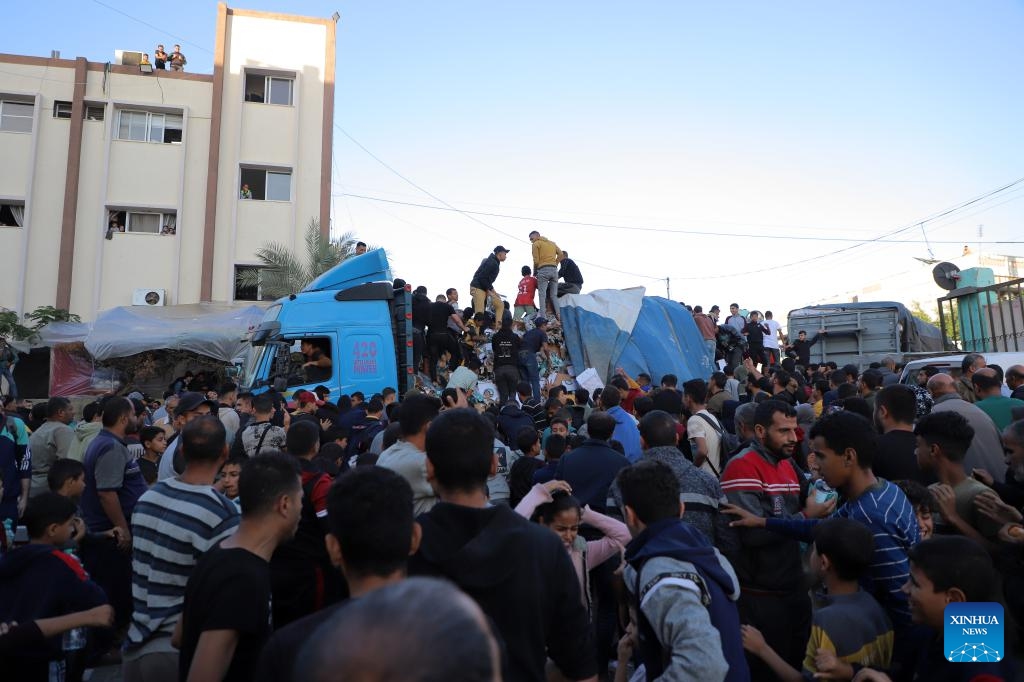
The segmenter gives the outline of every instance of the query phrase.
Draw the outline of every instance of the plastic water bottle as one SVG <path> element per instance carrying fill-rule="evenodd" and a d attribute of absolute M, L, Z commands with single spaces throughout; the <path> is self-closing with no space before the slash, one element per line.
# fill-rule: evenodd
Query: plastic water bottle
<path fill-rule="evenodd" d="M 84 627 L 78 627 L 70 630 L 65 633 L 63 637 L 62 647 L 65 652 L 71 652 L 84 649 L 86 645 L 86 631 Z"/>
<path fill-rule="evenodd" d="M 5 543 L 6 551 L 12 550 L 14 546 L 15 535 L 12 523 L 10 519 L 3 519 L 3 526 L 5 537 Z"/>
<path fill-rule="evenodd" d="M 824 504 L 829 500 L 837 497 L 836 491 L 829 486 L 823 479 L 819 479 L 813 482 L 815 501 L 820 504 Z"/>

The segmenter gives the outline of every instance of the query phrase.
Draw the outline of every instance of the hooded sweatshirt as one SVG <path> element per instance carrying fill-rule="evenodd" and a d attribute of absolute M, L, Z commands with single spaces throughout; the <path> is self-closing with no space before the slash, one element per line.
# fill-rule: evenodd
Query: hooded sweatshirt
<path fill-rule="evenodd" d="M 68 458 L 73 459 L 80 462 L 84 461 L 84 456 L 89 445 L 102 428 L 102 423 L 97 421 L 95 422 L 79 422 L 74 430 L 75 440 L 73 441 L 68 454 Z"/>
<path fill-rule="evenodd" d="M 514 403 L 508 403 L 501 408 L 498 417 L 498 426 L 500 431 L 504 436 L 507 444 L 514 447 L 517 446 L 517 439 L 520 432 L 524 429 L 535 429 L 536 427 L 533 418 Z"/>
<path fill-rule="evenodd" d="M 640 460 L 642 449 L 639 431 L 636 420 L 626 410 L 619 406 L 606 409 L 606 413 L 613 417 L 617 423 L 611 438 L 618 441 L 623 445 L 626 457 L 632 465 Z"/>
<path fill-rule="evenodd" d="M 53 546 L 41 544 L 28 544 L 4 554 L 0 561 L 0 622 L 28 623 L 38 619 L 63 615 L 92 608 L 107 603 L 105 592 L 88 577 L 78 560 Z M 46 639 L 45 646 L 20 651 L 20 656 L 28 659 L 51 660 L 61 656 L 61 636 Z"/>
<path fill-rule="evenodd" d="M 475 600 L 494 623 L 507 648 L 507 668 L 502 678 L 512 682 L 545 680 L 545 661 L 549 656 L 568 679 L 585 679 L 597 673 L 593 631 L 580 595 L 579 583 L 566 549 L 557 535 L 526 520 L 504 505 L 476 508 L 440 502 L 429 512 L 418 517 L 423 533 L 420 549 L 409 561 L 409 574 L 448 578 Z"/>
<path fill-rule="evenodd" d="M 750 675 L 742 645 L 739 614 L 736 604 L 740 593 L 739 582 L 731 566 L 706 539 L 704 535 L 679 519 L 670 518 L 654 522 L 630 542 L 626 549 L 625 583 L 637 605 L 640 656 L 645 666 L 648 680 L 723 680 L 727 682 L 748 682 Z"/>

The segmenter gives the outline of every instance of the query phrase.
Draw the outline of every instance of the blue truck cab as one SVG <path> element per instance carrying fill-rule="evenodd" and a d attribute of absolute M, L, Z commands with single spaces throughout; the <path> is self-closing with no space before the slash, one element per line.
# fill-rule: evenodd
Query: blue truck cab
<path fill-rule="evenodd" d="M 298 293 L 277 300 L 267 310 L 261 322 L 250 334 L 251 354 L 241 380 L 243 387 L 255 393 L 273 389 L 287 397 L 298 391 L 322 385 L 330 389 L 330 400 L 336 401 L 340 395 L 361 391 L 367 397 L 391 386 L 401 394 L 414 386 L 410 287 L 393 289 L 391 271 L 384 250 L 376 249 L 359 256 L 351 257 L 319 277 Z"/>

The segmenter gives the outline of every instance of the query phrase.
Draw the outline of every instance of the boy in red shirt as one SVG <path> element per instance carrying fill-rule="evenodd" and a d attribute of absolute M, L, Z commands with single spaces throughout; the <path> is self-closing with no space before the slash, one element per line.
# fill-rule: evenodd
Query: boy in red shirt
<path fill-rule="evenodd" d="M 535 294 L 538 286 L 536 277 L 532 276 L 532 269 L 528 266 L 523 266 L 521 272 L 523 276 L 518 285 L 518 293 L 514 303 L 514 315 L 513 319 L 517 320 L 531 317 L 537 313 L 537 308 L 535 304 Z"/>

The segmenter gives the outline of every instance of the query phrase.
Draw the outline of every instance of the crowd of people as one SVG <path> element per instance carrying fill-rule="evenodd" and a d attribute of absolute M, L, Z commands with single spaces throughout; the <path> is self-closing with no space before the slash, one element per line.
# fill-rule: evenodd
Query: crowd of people
<path fill-rule="evenodd" d="M 107 396 L 80 407 L 59 396 L 28 409 L 16 396 L 4 398 L 1 437 L 0 669 L 7 680 L 81 679 L 87 667 L 117 661 L 124 680 L 712 680 L 1011 680 L 1024 617 L 1024 366 L 1001 369 L 970 353 L 956 378 L 927 366 L 904 385 L 891 359 L 864 368 L 810 363 L 810 348 L 825 331 L 785 341 L 770 312 L 742 314 L 736 303 L 720 324 L 718 306 L 690 309 L 719 370 L 704 378 L 616 374 L 595 392 L 541 379 L 544 355 L 558 355 L 559 296 L 580 291 L 580 271 L 554 243 L 533 232 L 533 254 L 511 312 L 492 287 L 509 250 L 497 246 L 473 275 L 472 308 L 460 313 L 455 289 L 432 301 L 417 287 L 412 310 L 417 364 L 446 390 L 346 394 L 333 401 L 324 385 L 285 398 L 273 390 L 254 395 L 199 371 L 174 379 L 160 405 L 137 393 Z M 953 663 L 943 648 L 943 611 L 950 602 L 1005 603 L 1007 651 L 997 660 Z M 476 381 L 492 374 L 499 394 L 495 400 L 473 400 Z M 317 366 L 316 348 L 303 349 L 308 365 Z"/>

